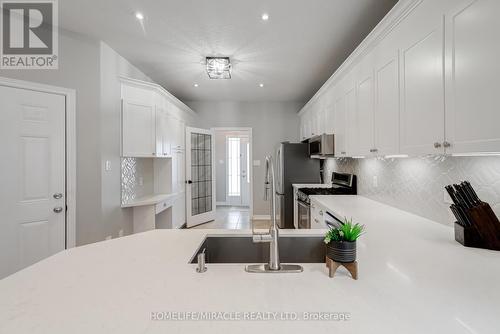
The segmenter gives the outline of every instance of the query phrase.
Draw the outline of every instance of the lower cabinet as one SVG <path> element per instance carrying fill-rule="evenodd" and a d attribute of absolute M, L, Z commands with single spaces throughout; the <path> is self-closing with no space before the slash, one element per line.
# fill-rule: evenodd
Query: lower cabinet
<path fill-rule="evenodd" d="M 185 192 L 181 192 L 177 197 L 173 205 L 172 210 L 172 228 L 175 229 L 181 228 L 186 222 L 186 211 L 185 213 L 186 207 L 185 203 L 186 199 L 185 196 Z"/>
<path fill-rule="evenodd" d="M 313 200 L 311 200 L 310 213 L 311 217 L 310 218 L 311 225 L 311 229 L 323 229 L 327 228 L 324 217 L 326 210 L 322 205 Z"/>

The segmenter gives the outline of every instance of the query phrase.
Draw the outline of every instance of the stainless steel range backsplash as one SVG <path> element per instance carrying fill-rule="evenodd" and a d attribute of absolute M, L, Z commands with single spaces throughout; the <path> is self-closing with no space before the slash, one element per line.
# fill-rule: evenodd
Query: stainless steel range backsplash
<path fill-rule="evenodd" d="M 455 157 L 434 156 L 430 157 L 394 159 L 373 158 L 369 159 L 328 159 L 325 166 L 325 181 L 330 181 L 332 171 L 340 171 L 358 174 L 358 194 L 372 199 L 447 225 L 452 224 L 454 220 L 449 209 L 449 204 L 444 202 L 444 186 L 464 180 L 470 181 L 483 201 L 489 202 L 496 214 L 500 217 L 500 157 Z"/>

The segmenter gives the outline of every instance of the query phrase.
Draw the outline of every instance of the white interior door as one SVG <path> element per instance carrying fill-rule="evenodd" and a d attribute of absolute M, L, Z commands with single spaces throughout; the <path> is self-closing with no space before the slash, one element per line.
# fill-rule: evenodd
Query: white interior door
<path fill-rule="evenodd" d="M 249 206 L 250 179 L 249 152 L 249 137 L 235 134 L 226 135 L 226 167 L 226 201 L 228 205 L 241 206 Z"/>
<path fill-rule="evenodd" d="M 187 214 L 186 218 L 187 226 L 190 227 L 214 220 L 215 218 L 216 198 L 215 191 L 214 154 L 214 137 L 213 132 L 209 130 L 186 127 L 186 178 L 187 182 L 186 193 L 186 210 Z"/>
<path fill-rule="evenodd" d="M 0 162 L 0 279 L 64 249 L 65 249 L 66 180 L 65 175 L 65 100 L 64 96 L 22 89 L 0 86 L 0 144 L 2 155 Z"/>

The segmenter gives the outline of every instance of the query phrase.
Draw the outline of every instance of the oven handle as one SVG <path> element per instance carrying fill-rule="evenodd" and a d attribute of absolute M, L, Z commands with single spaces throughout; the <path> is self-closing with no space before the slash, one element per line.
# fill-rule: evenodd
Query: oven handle
<path fill-rule="evenodd" d="M 327 211 L 326 214 L 327 217 L 325 220 L 326 225 L 327 225 L 331 228 L 335 228 L 339 226 L 341 224 L 343 224 L 343 222 L 333 215 L 331 214 Z M 333 221 L 327 218 L 330 216 L 333 220 Z"/>

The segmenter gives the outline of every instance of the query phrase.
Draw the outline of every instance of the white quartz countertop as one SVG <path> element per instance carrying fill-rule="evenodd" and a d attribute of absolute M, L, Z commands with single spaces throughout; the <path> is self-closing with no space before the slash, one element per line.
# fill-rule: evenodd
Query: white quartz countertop
<path fill-rule="evenodd" d="M 358 242 L 359 281 L 351 280 L 343 270 L 333 279 L 329 278 L 324 264 L 305 264 L 302 274 L 248 274 L 242 264 L 209 264 L 207 273 L 198 274 L 188 262 L 207 234 L 249 234 L 249 231 L 199 230 L 156 230 L 76 248 L 62 252 L 0 281 L 0 333 L 281 333 L 478 333 L 498 333 L 500 308 L 500 252 L 465 248 L 454 241 L 451 228 L 358 196 L 314 196 L 330 211 L 339 217 L 348 216 L 365 225 L 367 233 Z M 279 320 L 237 321 L 151 321 L 151 312 L 289 312 L 303 316 L 304 312 L 348 312 L 351 318 L 346 321 L 287 321 Z M 284 234 L 315 235 L 325 231 L 314 230 L 280 231 Z"/>

